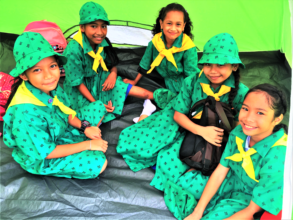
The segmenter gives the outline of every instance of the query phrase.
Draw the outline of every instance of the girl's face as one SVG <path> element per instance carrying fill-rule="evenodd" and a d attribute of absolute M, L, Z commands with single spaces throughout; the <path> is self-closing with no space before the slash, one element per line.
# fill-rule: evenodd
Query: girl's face
<path fill-rule="evenodd" d="M 82 25 L 80 25 L 81 31 L 84 32 L 88 39 L 93 49 L 95 49 L 96 44 L 100 44 L 105 38 L 107 34 L 107 24 L 106 22 L 101 20 L 97 20 L 88 24 Z"/>
<path fill-rule="evenodd" d="M 220 64 L 204 64 L 203 69 L 204 73 L 206 76 L 210 81 L 213 87 L 215 87 L 215 88 L 219 86 L 228 78 L 229 78 L 232 73 L 232 71 L 236 71 L 238 69 L 239 65 L 237 64 L 231 65 L 233 64 L 218 65 Z"/>
<path fill-rule="evenodd" d="M 165 19 L 163 20 L 164 21 L 160 20 L 161 29 L 162 29 L 165 36 L 167 42 L 171 42 L 173 43 L 177 37 L 179 37 L 184 30 L 185 25 L 184 20 L 184 13 L 180 11 L 169 11 L 166 15 Z"/>
<path fill-rule="evenodd" d="M 271 107 L 271 102 L 270 98 L 268 94 L 262 91 L 256 91 L 248 94 L 243 103 L 242 108 L 239 115 L 239 121 L 242 127 L 244 134 L 251 136 L 252 140 L 256 143 L 267 137 L 272 134 L 274 127 L 282 121 L 283 115 L 275 118 L 274 111 Z"/>
<path fill-rule="evenodd" d="M 50 95 L 50 91 L 54 90 L 57 86 L 60 76 L 60 71 L 58 65 L 55 58 L 52 56 L 43 59 L 39 62 L 33 67 L 27 70 L 24 74 L 20 75 L 20 76 L 23 80 L 28 81 L 35 87 L 39 89 L 49 95 Z"/>

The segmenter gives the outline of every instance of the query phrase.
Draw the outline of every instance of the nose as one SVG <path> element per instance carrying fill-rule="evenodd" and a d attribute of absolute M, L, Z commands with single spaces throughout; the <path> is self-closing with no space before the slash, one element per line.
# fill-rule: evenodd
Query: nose
<path fill-rule="evenodd" d="M 51 78 L 52 77 L 52 73 L 51 73 L 50 69 L 46 69 L 45 71 L 44 69 L 44 77 L 46 80 Z"/>
<path fill-rule="evenodd" d="M 212 73 L 216 73 L 217 71 L 217 65 L 215 64 L 211 64 L 211 71 Z"/>
<path fill-rule="evenodd" d="M 99 26 L 96 28 L 96 32 L 94 32 L 98 35 L 102 35 L 102 28 L 103 27 Z"/>
<path fill-rule="evenodd" d="M 254 122 L 254 115 L 252 111 L 248 111 L 245 116 L 245 121 L 249 123 L 252 122 Z"/>

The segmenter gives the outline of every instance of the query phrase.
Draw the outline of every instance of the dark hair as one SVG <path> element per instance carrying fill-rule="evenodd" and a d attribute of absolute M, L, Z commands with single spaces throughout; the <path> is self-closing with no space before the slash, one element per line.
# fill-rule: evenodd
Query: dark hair
<path fill-rule="evenodd" d="M 111 62 L 111 65 L 107 67 L 109 71 L 115 66 L 118 65 L 119 61 L 119 59 L 116 52 L 113 47 L 111 42 L 110 41 L 106 36 L 105 38 L 106 42 L 110 45 L 106 47 L 104 47 L 105 52 L 109 58 Z"/>
<path fill-rule="evenodd" d="M 184 33 L 190 37 L 193 41 L 193 35 L 191 32 L 191 31 L 193 28 L 193 26 L 188 13 L 184 8 L 182 5 L 176 3 L 172 3 L 164 7 L 160 10 L 159 15 L 156 20 L 156 24 L 154 24 L 154 26 L 152 30 L 152 34 L 154 35 L 161 32 L 160 20 L 164 21 L 165 18 L 167 13 L 171 11 L 179 11 L 183 12 L 184 16 L 184 23 L 186 23 L 183 33 Z"/>
<path fill-rule="evenodd" d="M 240 76 L 240 70 L 238 66 L 237 70 L 232 72 L 233 76 L 234 74 L 235 84 L 235 88 L 231 88 L 231 90 L 229 94 L 228 99 L 229 105 L 232 110 L 233 115 L 235 116 L 237 113 L 233 106 L 233 101 L 237 94 L 239 88 Z"/>
<path fill-rule="evenodd" d="M 11 87 L 11 93 L 8 99 L 6 104 L 5 109 L 7 109 L 11 102 L 18 88 L 21 84 L 23 81 L 19 76 L 15 78 L 10 81 L 13 81 L 13 85 Z"/>
<path fill-rule="evenodd" d="M 268 94 L 266 96 L 272 110 L 273 109 L 274 111 L 274 116 L 275 118 L 280 116 L 282 113 L 284 116 L 287 111 L 288 106 L 287 104 L 287 100 L 284 92 L 275 86 L 265 83 L 266 84 L 261 84 L 254 87 L 250 89 L 247 93 L 245 97 L 246 98 L 249 93 L 254 92 L 262 91 Z M 287 134 L 288 129 L 287 125 L 283 124 L 279 124 L 274 127 L 273 132 L 275 132 L 282 128 L 284 129 Z"/>

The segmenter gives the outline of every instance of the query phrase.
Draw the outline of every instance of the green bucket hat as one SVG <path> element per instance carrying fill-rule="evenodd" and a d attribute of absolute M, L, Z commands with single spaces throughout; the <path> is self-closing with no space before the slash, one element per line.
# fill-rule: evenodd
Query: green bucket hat
<path fill-rule="evenodd" d="M 244 64 L 241 61 L 239 57 L 239 51 L 236 42 L 233 37 L 230 34 L 226 33 L 222 33 L 213 37 L 205 44 L 203 52 L 203 55 L 200 60 L 199 63 L 200 64 L 208 63 L 213 64 L 218 64 L 222 65 L 227 64 L 239 64 L 241 68 L 245 68 Z"/>
<path fill-rule="evenodd" d="M 87 24 L 97 20 L 101 20 L 106 21 L 109 26 L 110 24 L 110 23 L 106 12 L 102 6 L 94 2 L 86 2 L 81 8 L 79 12 L 80 18 L 80 23 L 78 24 Z"/>
<path fill-rule="evenodd" d="M 16 66 L 10 73 L 11 76 L 16 77 L 20 75 L 30 68 L 37 64 L 38 62 L 47 57 L 54 56 L 54 55 L 58 56 L 60 65 L 64 65 L 67 61 L 66 57 L 55 52 L 52 47 L 49 43 L 41 34 L 33 32 L 25 32 L 18 37 L 15 43 L 13 51 L 14 57 L 16 62 Z"/>

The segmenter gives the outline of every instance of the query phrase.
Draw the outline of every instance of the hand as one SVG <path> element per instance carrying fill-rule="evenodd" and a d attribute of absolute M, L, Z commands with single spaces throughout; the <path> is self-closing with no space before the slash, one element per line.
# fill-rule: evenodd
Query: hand
<path fill-rule="evenodd" d="M 102 135 L 101 134 L 101 130 L 97 127 L 93 126 L 91 127 L 87 127 L 84 132 L 85 136 L 92 140 L 99 139 L 100 139 Z"/>
<path fill-rule="evenodd" d="M 198 214 L 194 212 L 185 218 L 183 219 L 186 220 L 200 220 L 202 217 L 203 216 Z"/>
<path fill-rule="evenodd" d="M 106 107 L 107 112 L 113 112 L 115 108 L 115 107 L 112 106 L 112 104 L 111 99 L 106 106 L 106 104 L 103 105 Z"/>
<path fill-rule="evenodd" d="M 127 79 L 123 79 L 123 82 L 127 84 L 137 85 L 135 84 L 137 83 L 133 80 Z"/>
<path fill-rule="evenodd" d="M 103 151 L 101 152 L 105 153 L 108 147 L 108 142 L 103 140 L 104 139 L 94 139 L 96 140 L 91 140 L 91 150 L 99 151 Z"/>
<path fill-rule="evenodd" d="M 108 76 L 103 85 L 102 84 L 103 88 L 102 91 L 108 91 L 114 88 L 116 82 L 117 76 L 118 75 L 114 72 L 111 72 Z"/>
<path fill-rule="evenodd" d="M 221 147 L 221 145 L 224 133 L 223 134 L 224 130 L 223 129 L 212 126 L 208 126 L 206 127 L 202 127 L 202 128 L 199 134 L 201 136 L 208 142 L 216 146 Z"/>

